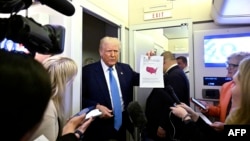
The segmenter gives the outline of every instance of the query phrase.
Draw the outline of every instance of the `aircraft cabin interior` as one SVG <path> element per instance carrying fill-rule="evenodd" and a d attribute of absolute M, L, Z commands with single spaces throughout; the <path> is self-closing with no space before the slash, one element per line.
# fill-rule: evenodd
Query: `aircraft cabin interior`
<path fill-rule="evenodd" d="M 66 111 L 68 118 L 81 110 L 81 84 L 87 82 L 82 82 L 81 73 L 83 65 L 98 61 L 100 58 L 98 49 L 100 39 L 105 36 L 109 36 L 118 37 L 121 42 L 121 49 L 119 61 L 130 65 L 135 71 L 140 72 L 140 56 L 145 54 L 148 50 L 154 50 L 158 56 L 164 51 L 170 51 L 175 54 L 175 57 L 184 56 L 188 58 L 190 96 L 199 100 L 205 101 L 211 104 L 218 104 L 222 84 L 231 80 L 226 76 L 227 72 L 226 65 L 227 57 L 234 52 L 243 51 L 250 52 L 249 41 L 250 43 L 250 0 L 150 0 L 69 0 L 75 6 L 75 13 L 71 16 L 66 16 L 55 10 L 47 6 L 40 3 L 35 3 L 29 8 L 18 13 L 19 14 L 33 18 L 42 25 L 49 24 L 61 25 L 65 27 L 65 41 L 63 54 L 75 60 L 79 68 L 78 73 L 71 86 L 67 87 L 67 93 L 70 93 L 65 102 Z M 134 87 L 134 100 L 139 102 L 143 109 L 145 109 L 145 103 L 148 96 L 153 88 L 146 88 Z M 0 15 L 2 17 L 6 17 L 10 15 L 5 13 Z M 195 105 L 191 102 L 191 107 L 197 110 Z M 209 118 L 214 121 L 219 119 Z"/>

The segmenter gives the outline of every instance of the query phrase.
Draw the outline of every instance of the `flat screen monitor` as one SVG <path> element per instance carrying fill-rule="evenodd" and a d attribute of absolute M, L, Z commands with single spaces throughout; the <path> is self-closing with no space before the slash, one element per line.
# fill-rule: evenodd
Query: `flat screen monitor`
<path fill-rule="evenodd" d="M 0 48 L 3 49 L 7 50 L 8 51 L 14 51 L 26 53 L 30 53 L 29 52 L 22 44 L 13 42 L 13 41 L 6 38 L 5 38 L 1 41 L 0 42 Z"/>
<path fill-rule="evenodd" d="M 224 83 L 232 80 L 232 78 L 228 77 L 203 77 L 203 85 L 208 86 L 222 86 Z"/>
<path fill-rule="evenodd" d="M 233 53 L 241 51 L 250 52 L 250 44 L 249 46 L 250 40 L 250 33 L 240 33 L 236 34 L 228 34 L 212 35 L 208 35 L 204 36 L 204 63 L 205 67 L 226 67 L 225 62 L 227 61 L 227 57 Z"/>

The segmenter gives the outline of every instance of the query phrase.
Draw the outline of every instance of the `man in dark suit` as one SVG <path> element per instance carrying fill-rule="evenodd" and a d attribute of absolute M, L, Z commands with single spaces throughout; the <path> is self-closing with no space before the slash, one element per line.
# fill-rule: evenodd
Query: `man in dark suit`
<path fill-rule="evenodd" d="M 119 58 L 120 42 L 117 38 L 109 37 L 105 37 L 100 41 L 99 52 L 101 58 L 100 61 L 84 66 L 82 70 L 82 108 L 94 106 L 102 112 L 102 115 L 94 120 L 89 127 L 85 133 L 84 137 L 84 141 L 107 141 L 111 140 L 122 141 L 126 141 L 126 129 L 132 132 L 133 127 L 131 123 L 126 109 L 128 105 L 133 99 L 133 86 L 139 86 L 139 74 L 133 70 L 128 64 L 120 63 L 118 61 Z M 109 82 L 109 69 L 111 66 L 113 69 L 113 73 L 118 84 L 119 93 L 121 102 L 122 110 L 122 125 L 118 130 L 114 128 L 114 115 L 112 98 L 111 94 L 111 90 Z"/>
<path fill-rule="evenodd" d="M 169 92 L 166 88 L 169 84 L 173 89 L 180 101 L 189 105 L 189 82 L 185 74 L 182 69 L 178 66 L 175 58 L 173 54 L 169 51 L 164 51 L 161 56 L 164 58 L 163 70 L 164 72 L 164 82 L 165 88 L 154 88 L 147 99 L 146 103 L 146 107 L 145 111 L 148 122 L 146 132 L 147 130 L 147 136 L 155 141 L 158 141 L 180 139 L 183 131 L 181 127 L 182 121 L 178 118 L 170 114 L 170 107 L 175 103 L 174 99 L 170 96 Z"/>

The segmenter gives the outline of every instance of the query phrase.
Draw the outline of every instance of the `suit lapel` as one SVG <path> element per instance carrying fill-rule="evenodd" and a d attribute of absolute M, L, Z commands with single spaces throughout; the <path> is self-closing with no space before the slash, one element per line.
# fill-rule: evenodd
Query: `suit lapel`
<path fill-rule="evenodd" d="M 123 89 L 126 84 L 125 80 L 123 79 L 124 75 L 123 77 L 124 73 L 124 72 L 120 66 L 118 62 L 116 65 L 116 68 L 119 81 L 122 94 L 123 94 L 123 92 L 122 87 Z"/>
<path fill-rule="evenodd" d="M 101 88 L 100 96 L 102 96 L 109 105 L 111 107 L 112 107 L 111 103 L 111 99 L 110 98 L 108 86 L 106 81 L 105 77 L 101 64 L 101 62 L 99 62 L 96 67 L 95 70 L 95 75 L 97 83 L 97 85 L 99 85 L 95 87 L 99 87 L 98 86 Z"/>

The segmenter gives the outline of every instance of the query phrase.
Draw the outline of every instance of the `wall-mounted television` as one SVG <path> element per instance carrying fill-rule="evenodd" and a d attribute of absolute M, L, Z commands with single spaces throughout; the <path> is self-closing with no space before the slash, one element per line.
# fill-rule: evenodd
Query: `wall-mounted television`
<path fill-rule="evenodd" d="M 5 38 L 1 41 L 0 42 L 0 49 L 4 49 L 8 51 L 14 51 L 18 52 L 29 53 L 29 52 L 22 44 L 13 42 L 13 41 L 6 38 Z"/>
<path fill-rule="evenodd" d="M 225 62 L 227 61 L 227 57 L 233 53 L 236 52 L 243 51 L 250 52 L 250 33 L 238 33 L 236 34 L 225 34 L 209 35 L 205 35 L 203 39 L 204 43 L 204 63 L 205 67 L 226 67 Z"/>

